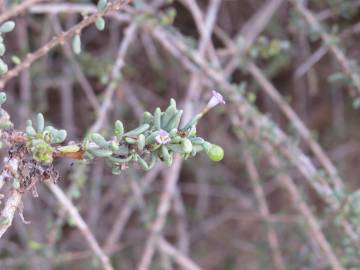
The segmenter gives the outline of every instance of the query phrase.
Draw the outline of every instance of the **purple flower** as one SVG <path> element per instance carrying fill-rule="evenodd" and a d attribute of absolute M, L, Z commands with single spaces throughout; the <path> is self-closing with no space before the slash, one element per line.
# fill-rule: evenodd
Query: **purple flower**
<path fill-rule="evenodd" d="M 212 92 L 212 96 L 208 103 L 206 107 L 207 109 L 208 110 L 216 106 L 221 103 L 224 104 L 225 104 L 225 101 L 222 95 L 218 92 L 214 90 Z"/>
<path fill-rule="evenodd" d="M 169 143 L 171 140 L 170 136 L 168 132 L 162 129 L 161 128 L 158 132 L 158 133 L 155 138 L 155 139 L 158 144 L 163 144 L 161 145 Z"/>

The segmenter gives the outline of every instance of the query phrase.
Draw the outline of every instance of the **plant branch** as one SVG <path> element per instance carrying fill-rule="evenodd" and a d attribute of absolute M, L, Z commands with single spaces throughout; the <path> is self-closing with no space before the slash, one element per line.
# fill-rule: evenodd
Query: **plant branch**
<path fill-rule="evenodd" d="M 62 44 L 68 39 L 79 33 L 86 27 L 94 23 L 97 17 L 106 15 L 112 12 L 117 11 L 126 6 L 131 0 L 115 0 L 114 2 L 109 4 L 103 11 L 99 11 L 82 20 L 81 22 L 71 28 L 67 31 L 60 34 L 56 36 L 49 42 L 37 50 L 32 53 L 28 54 L 25 58 L 20 64 L 8 71 L 5 75 L 0 78 L 0 89 L 3 89 L 8 81 L 17 76 L 24 70 L 28 68 L 37 60 L 48 53 L 52 49 L 57 46 Z"/>

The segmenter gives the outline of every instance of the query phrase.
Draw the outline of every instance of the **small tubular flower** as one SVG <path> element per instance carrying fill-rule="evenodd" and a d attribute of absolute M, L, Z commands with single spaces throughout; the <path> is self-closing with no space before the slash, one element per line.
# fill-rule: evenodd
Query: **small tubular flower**
<path fill-rule="evenodd" d="M 169 143 L 171 140 L 170 136 L 168 132 L 162 129 L 159 129 L 158 133 L 155 138 L 156 142 L 159 144 L 163 145 Z"/>
<path fill-rule="evenodd" d="M 226 103 L 223 97 L 220 93 L 215 90 L 212 91 L 212 96 L 208 103 L 206 107 L 207 107 L 208 110 L 218 105 L 219 104 L 226 104 Z"/>

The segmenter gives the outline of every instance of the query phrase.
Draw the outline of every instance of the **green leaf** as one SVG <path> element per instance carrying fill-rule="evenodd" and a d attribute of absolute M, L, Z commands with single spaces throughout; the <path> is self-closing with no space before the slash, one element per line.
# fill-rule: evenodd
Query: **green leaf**
<path fill-rule="evenodd" d="M 153 123 L 154 118 L 150 112 L 144 112 L 140 122 L 140 124 L 144 124 L 146 123 L 150 125 L 154 124 Z"/>
<path fill-rule="evenodd" d="M 44 131 L 45 123 L 44 117 L 42 113 L 38 113 L 37 116 L 37 130 L 40 134 L 41 133 Z"/>
<path fill-rule="evenodd" d="M 98 133 L 93 133 L 91 136 L 92 139 L 98 146 L 103 147 L 107 147 L 108 145 L 108 144 L 104 137 Z"/>
<path fill-rule="evenodd" d="M 99 31 L 103 31 L 105 28 L 105 19 L 104 21 L 103 17 L 97 17 L 95 21 L 95 24 L 97 28 Z"/>
<path fill-rule="evenodd" d="M 175 128 L 179 128 L 178 127 L 180 123 L 183 112 L 181 109 L 179 112 L 178 110 L 169 121 L 167 124 L 166 128 L 167 130 L 171 130 Z"/>
<path fill-rule="evenodd" d="M 1 59 L 0 60 L 0 75 L 1 75 L 5 74 L 8 70 L 8 67 L 6 63 Z"/>
<path fill-rule="evenodd" d="M 73 38 L 72 43 L 72 47 L 75 54 L 80 54 L 81 52 L 81 39 L 79 34 L 76 34 Z"/>
<path fill-rule="evenodd" d="M 0 92 L 0 105 L 4 104 L 6 102 L 7 96 L 5 92 Z"/>
<path fill-rule="evenodd" d="M 187 138 L 184 138 L 182 142 L 182 146 L 183 152 L 187 154 L 190 153 L 191 153 L 191 152 L 193 148 L 191 141 Z"/>
<path fill-rule="evenodd" d="M 157 130 L 159 130 L 161 127 L 161 109 L 158 107 L 157 107 L 154 113 L 154 125 Z"/>
<path fill-rule="evenodd" d="M 67 134 L 66 130 L 62 129 L 63 130 L 59 130 L 56 132 L 55 139 L 55 143 L 60 143 L 64 142 L 67 136 Z"/>
<path fill-rule="evenodd" d="M 124 128 L 123 123 L 119 120 L 117 120 L 114 125 L 114 134 L 119 140 L 121 139 L 124 132 Z"/>
<path fill-rule="evenodd" d="M 186 126 L 182 129 L 185 130 L 186 130 L 191 128 L 195 126 L 196 126 L 196 125 L 199 120 L 203 115 L 204 114 L 200 113 L 196 115 L 185 125 Z"/>
<path fill-rule="evenodd" d="M 5 54 L 6 50 L 6 48 L 4 44 L 2 43 L 0 43 L 0 56 L 3 56 Z"/>
<path fill-rule="evenodd" d="M 145 145 L 145 136 L 142 134 L 141 133 L 138 137 L 137 142 L 137 146 L 140 151 L 142 151 L 144 149 Z"/>
<path fill-rule="evenodd" d="M 148 124 L 144 124 L 142 125 L 141 125 L 137 128 L 126 133 L 123 135 L 130 136 L 136 136 L 141 134 L 150 128 L 150 125 Z"/>
<path fill-rule="evenodd" d="M 97 4 L 97 9 L 100 11 L 102 11 L 106 8 L 107 4 L 107 0 L 99 0 Z"/>
<path fill-rule="evenodd" d="M 96 149 L 91 148 L 87 149 L 89 152 L 95 156 L 100 157 L 110 157 L 112 155 L 112 151 L 107 149 Z"/>
<path fill-rule="evenodd" d="M 26 134 L 31 137 L 35 136 L 36 134 L 36 133 L 35 129 L 31 126 L 27 126 L 26 129 Z"/>
<path fill-rule="evenodd" d="M 15 22 L 13 21 L 8 21 L 4 23 L 0 26 L 0 32 L 3 33 L 7 33 L 12 31 L 15 27 Z"/>
<path fill-rule="evenodd" d="M 21 62 L 21 60 L 18 56 L 14 55 L 11 57 L 12 62 L 17 65 L 19 65 Z"/>
<path fill-rule="evenodd" d="M 166 165 L 169 166 L 172 164 L 173 158 L 172 154 L 169 153 L 168 148 L 164 145 L 161 146 L 161 151 L 163 159 Z"/>

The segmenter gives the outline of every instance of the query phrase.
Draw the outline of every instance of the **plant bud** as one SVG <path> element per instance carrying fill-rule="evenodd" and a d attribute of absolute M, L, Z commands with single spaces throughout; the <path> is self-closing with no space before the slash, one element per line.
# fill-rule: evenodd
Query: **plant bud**
<path fill-rule="evenodd" d="M 162 115 L 161 118 L 161 127 L 166 130 L 171 130 L 167 128 L 167 127 L 169 123 L 172 118 L 177 112 L 176 106 L 173 105 L 175 104 L 171 104 Z"/>
<path fill-rule="evenodd" d="M 116 164 L 120 164 L 130 162 L 133 158 L 135 156 L 131 155 L 125 158 L 118 158 L 111 156 L 109 158 L 110 161 Z"/>
<path fill-rule="evenodd" d="M 181 153 L 183 152 L 183 148 L 182 145 L 178 144 L 169 144 L 168 147 L 170 150 L 176 153 Z"/>
<path fill-rule="evenodd" d="M 174 129 L 171 129 L 169 133 L 170 137 L 173 137 L 177 135 L 178 129 L 176 128 L 172 128 Z"/>
<path fill-rule="evenodd" d="M 12 126 L 10 125 L 12 125 L 10 121 L 4 120 L 6 121 L 1 121 L 0 124 L 0 129 L 6 129 L 10 127 Z"/>
<path fill-rule="evenodd" d="M 150 125 L 148 124 L 145 124 L 141 125 L 135 129 L 130 131 L 126 133 L 125 134 L 125 135 L 130 136 L 134 136 L 142 134 L 144 132 L 150 128 Z"/>
<path fill-rule="evenodd" d="M 13 176 L 12 183 L 12 187 L 15 189 L 19 189 L 20 187 L 20 182 L 18 178 L 14 177 Z"/>
<path fill-rule="evenodd" d="M 171 130 L 178 127 L 180 123 L 180 122 L 183 112 L 182 110 L 178 111 L 172 116 L 172 117 L 169 121 L 166 127 L 169 130 Z"/>
<path fill-rule="evenodd" d="M 201 145 L 205 143 L 205 140 L 203 138 L 199 137 L 195 137 L 190 139 L 192 143 L 197 145 Z"/>
<path fill-rule="evenodd" d="M 150 134 L 150 135 L 146 137 L 145 144 L 152 144 L 156 142 L 156 136 L 158 135 L 158 131 L 156 131 Z"/>
<path fill-rule="evenodd" d="M 133 138 L 129 137 L 125 137 L 125 141 L 130 144 L 136 144 L 137 142 L 137 140 Z"/>
<path fill-rule="evenodd" d="M 149 166 L 144 159 L 142 159 L 138 154 L 137 156 L 137 160 L 140 165 L 141 165 L 144 170 L 148 170 L 150 169 Z"/>
<path fill-rule="evenodd" d="M 112 174 L 115 175 L 120 175 L 122 171 L 120 167 L 114 166 L 116 167 L 112 167 Z"/>
<path fill-rule="evenodd" d="M 114 141 L 112 141 L 110 145 L 111 148 L 114 152 L 119 151 L 120 148 L 119 147 L 118 142 Z"/>

